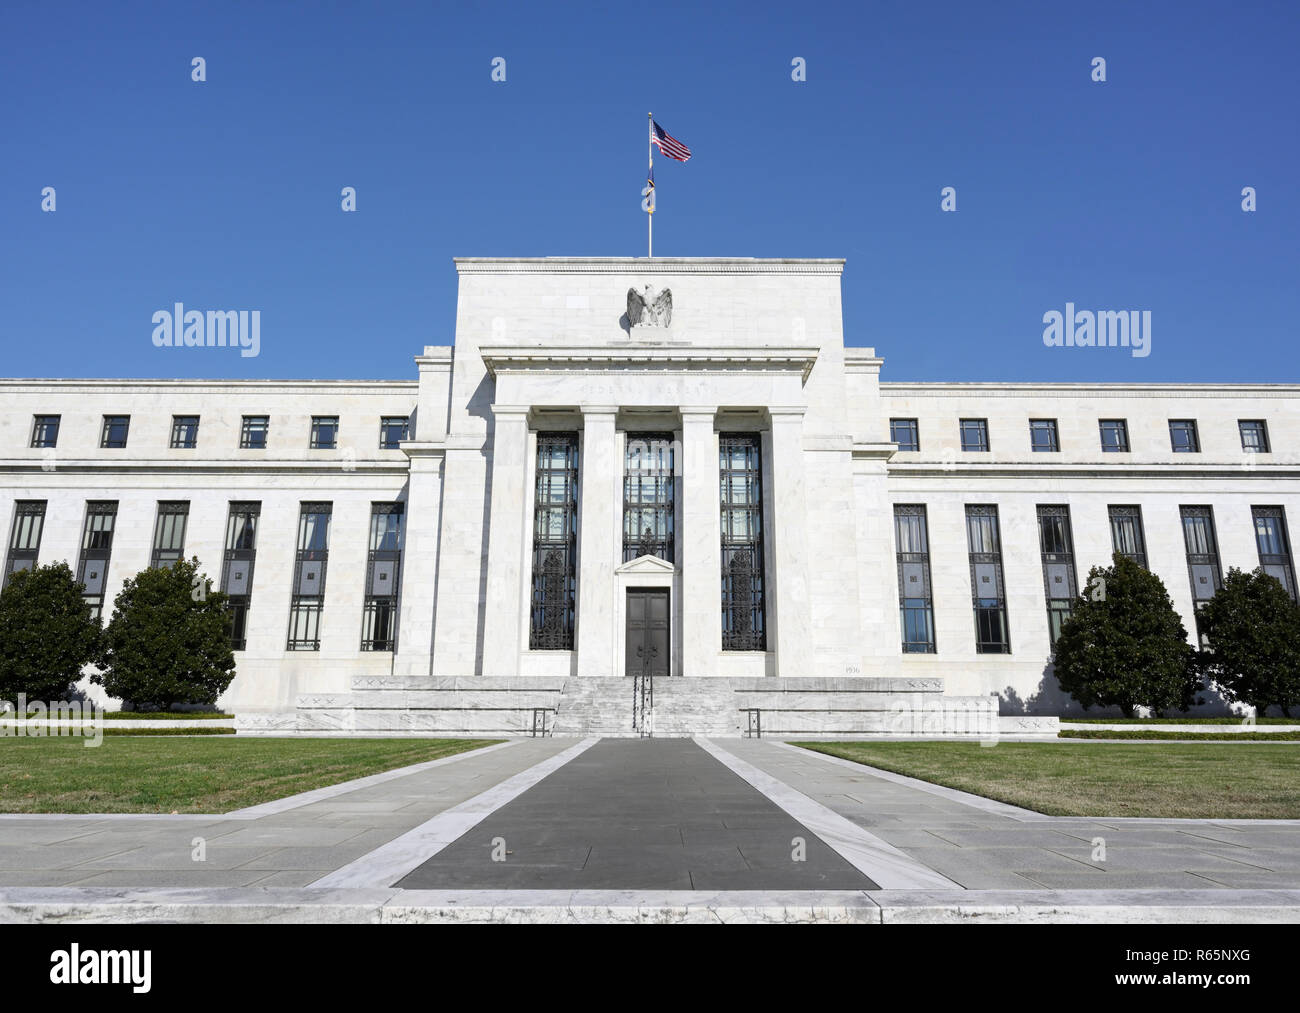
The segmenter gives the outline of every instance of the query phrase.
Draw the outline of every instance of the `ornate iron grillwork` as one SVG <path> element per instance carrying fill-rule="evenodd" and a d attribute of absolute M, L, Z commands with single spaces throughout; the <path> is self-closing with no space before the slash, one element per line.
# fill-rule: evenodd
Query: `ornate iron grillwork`
<path fill-rule="evenodd" d="M 638 731 L 642 738 L 653 737 L 653 676 L 647 672 L 633 674 L 633 730 Z"/>
<path fill-rule="evenodd" d="M 1000 542 L 997 507 L 993 505 L 967 505 L 966 514 L 973 608 L 976 628 L 976 647 L 978 653 L 1010 653 L 1010 649 L 1000 551 Z"/>
<path fill-rule="evenodd" d="M 925 505 L 917 504 L 901 504 L 895 506 L 896 557 L 903 653 L 934 653 L 936 649 L 933 619 L 931 580 L 928 547 L 928 525 Z"/>
<path fill-rule="evenodd" d="M 1072 534 L 1068 506 L 1039 506 L 1037 510 L 1046 604 L 1049 622 L 1049 641 L 1053 646 L 1059 637 L 1062 625 L 1072 614 L 1074 602 L 1077 596 L 1077 585 L 1072 543 Z"/>
<path fill-rule="evenodd" d="M 674 562 L 675 455 L 674 436 L 667 433 L 629 433 L 626 437 L 623 488 L 623 561 L 627 562 L 642 555 L 654 555 L 668 562 Z"/>
<path fill-rule="evenodd" d="M 183 557 L 183 547 L 189 507 L 189 501 L 159 501 L 150 566 L 154 568 L 169 567 Z"/>
<path fill-rule="evenodd" d="M 1201 624 L 1200 609 L 1222 587 L 1220 567 L 1214 530 L 1212 510 L 1209 506 L 1184 506 L 1180 508 L 1198 639 L 1203 649 L 1206 645 L 1206 640 L 1200 630 Z"/>
<path fill-rule="evenodd" d="M 1279 580 L 1294 600 L 1297 596 L 1296 578 L 1286 526 L 1284 509 L 1280 507 L 1253 507 L 1252 511 L 1261 566 L 1265 573 Z"/>
<path fill-rule="evenodd" d="M 400 583 L 400 570 L 404 508 L 403 503 L 373 503 L 372 507 L 361 646 L 362 651 L 394 651 L 397 643 L 397 605 Z"/>
<path fill-rule="evenodd" d="M 244 650 L 246 646 L 247 615 L 251 600 L 251 591 L 256 552 L 256 533 L 260 518 L 260 502 L 236 502 L 230 502 L 225 552 L 223 562 L 222 589 L 228 596 L 228 605 L 232 618 L 232 650 Z"/>
<path fill-rule="evenodd" d="M 15 572 L 36 567 L 46 510 L 47 501 L 16 501 L 7 562 L 4 574 L 4 582 L 6 586 Z"/>
<path fill-rule="evenodd" d="M 532 593 L 530 634 L 530 648 L 540 650 L 573 650 L 576 594 L 576 557 L 578 439 L 576 433 L 538 433 L 534 512 Z"/>
<path fill-rule="evenodd" d="M 88 501 L 87 510 L 78 570 L 78 581 L 85 585 L 84 598 L 91 608 L 93 618 L 99 620 L 102 614 L 107 584 L 107 577 L 118 505 L 117 501 Z"/>
<path fill-rule="evenodd" d="M 304 502 L 301 507 L 299 532 L 291 606 L 289 634 L 287 644 L 287 650 L 320 650 L 320 622 L 322 616 L 328 558 L 329 530 L 332 513 L 332 502 Z"/>
<path fill-rule="evenodd" d="M 723 650 L 766 650 L 764 565 L 762 531 L 761 439 L 757 434 L 724 434 L 720 436 L 722 633 Z"/>
<path fill-rule="evenodd" d="M 1140 506 L 1110 506 L 1109 511 L 1113 551 L 1127 557 L 1145 569 L 1147 564 Z"/>

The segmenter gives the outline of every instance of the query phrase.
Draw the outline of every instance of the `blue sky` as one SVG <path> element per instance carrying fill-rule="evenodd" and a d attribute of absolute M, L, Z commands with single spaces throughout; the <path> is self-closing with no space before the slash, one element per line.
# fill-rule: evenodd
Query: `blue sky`
<path fill-rule="evenodd" d="M 5 3 L 0 11 L 0 331 L 6 376 L 412 378 L 418 348 L 452 341 L 456 290 L 452 256 L 645 255 L 645 215 L 638 209 L 646 155 L 646 110 L 696 153 L 688 164 L 657 159 L 656 253 L 666 256 L 844 257 L 845 340 L 883 354 L 886 379 L 1088 381 L 1300 381 L 1300 186 L 1297 182 L 1300 6 L 1294 3 L 737 3 L 733 4 L 379 3 Z M 262 354 L 154 348 L 151 314 L 180 300 L 190 308 L 262 310 Z M 1071 301 L 1080 309 L 1152 311 L 1152 354 L 1138 359 L 1122 349 L 1045 348 L 1042 315 Z M 341 187 L 357 188 L 358 212 L 340 211 Z M 192 57 L 206 59 L 207 82 L 190 81 Z M 944 186 L 956 188 L 957 212 L 939 210 Z M 41 212 L 43 187 L 56 187 L 57 211 Z M 1242 212 L 1241 189 L 1256 187 L 1257 211 Z M 1107 59 L 1105 84 L 1090 80 L 1094 56 Z M 506 82 L 491 82 L 491 60 L 506 58 Z M 792 58 L 806 59 L 807 81 L 791 81 Z"/>

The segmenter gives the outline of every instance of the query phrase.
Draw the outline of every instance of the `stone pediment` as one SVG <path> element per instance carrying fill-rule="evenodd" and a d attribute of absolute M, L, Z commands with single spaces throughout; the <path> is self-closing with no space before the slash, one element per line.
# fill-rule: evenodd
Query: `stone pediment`
<path fill-rule="evenodd" d="M 674 565 L 656 556 L 650 555 L 642 555 L 617 567 L 615 574 L 653 575 L 674 574 L 676 569 Z"/>

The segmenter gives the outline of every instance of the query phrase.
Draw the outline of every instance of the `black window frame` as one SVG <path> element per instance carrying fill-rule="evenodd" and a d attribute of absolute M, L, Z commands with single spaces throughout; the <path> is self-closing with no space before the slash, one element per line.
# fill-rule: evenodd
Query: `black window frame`
<path fill-rule="evenodd" d="M 240 443 L 240 449 L 266 450 L 269 443 L 269 415 L 243 415 L 241 420 Z M 253 437 L 259 433 L 261 437 L 260 444 L 253 442 Z"/>
<path fill-rule="evenodd" d="M 261 501 L 230 501 L 228 511 L 221 589 L 227 595 L 232 624 L 231 632 L 232 650 L 246 650 L 247 622 L 251 606 L 251 595 L 256 559 L 257 534 L 260 527 Z M 243 588 L 243 592 L 235 593 L 237 585 Z"/>
<path fill-rule="evenodd" d="M 52 449 L 57 447 L 58 438 L 61 425 L 61 414 L 34 414 L 31 436 L 29 446 L 34 449 Z M 53 434 L 49 435 L 48 430 L 52 424 Z"/>
<path fill-rule="evenodd" d="M 131 415 L 114 415 L 104 414 L 102 418 L 102 424 L 100 449 L 125 449 L 128 444 Z M 112 440 L 111 436 L 118 426 L 122 430 L 120 443 Z"/>
<path fill-rule="evenodd" d="M 1190 588 L 1199 646 L 1203 649 L 1209 645 L 1201 628 L 1201 609 L 1222 588 L 1222 567 L 1212 506 L 1206 505 L 1180 505 L 1179 509 L 1181 526 L 1183 533 Z M 1197 581 L 1197 567 L 1208 568 L 1210 580 L 1209 593 L 1204 593 L 1206 588 L 1197 586 L 1204 584 L 1204 579 Z M 1191 535 L 1192 527 L 1202 527 L 1204 534 L 1204 544 L 1194 546 Z M 1203 525 L 1188 525 L 1191 520 L 1204 521 Z"/>
<path fill-rule="evenodd" d="M 1072 524 L 1069 506 L 1065 504 L 1039 504 L 1036 509 L 1048 624 L 1049 644 L 1054 648 L 1060 634 L 1061 627 L 1072 615 L 1078 595 L 1077 574 L 1072 535 Z M 1065 587 L 1056 586 L 1063 578 Z"/>
<path fill-rule="evenodd" d="M 1060 452 L 1058 420 L 1054 418 L 1030 418 L 1029 422 L 1030 438 L 1030 452 Z M 1039 446 L 1035 436 L 1043 431 L 1049 434 L 1048 446 Z"/>
<path fill-rule="evenodd" d="M 360 650 L 364 652 L 393 652 L 397 649 L 400 578 L 405 521 L 404 502 L 373 502 L 368 533 L 368 551 Z M 381 526 L 380 518 L 390 519 Z"/>
<path fill-rule="evenodd" d="M 339 416 L 313 415 L 311 419 L 311 424 L 309 440 L 309 450 L 333 450 L 338 449 L 339 423 Z M 325 430 L 329 430 L 330 438 L 328 443 L 322 442 L 321 438 Z"/>
<path fill-rule="evenodd" d="M 571 651 L 575 645 L 577 586 L 576 564 L 580 473 L 579 468 L 580 436 L 574 431 L 541 431 L 536 433 L 529 649 Z"/>
<path fill-rule="evenodd" d="M 960 418 L 959 423 L 959 438 L 962 452 L 981 453 L 989 452 L 991 448 L 987 418 Z M 968 427 L 976 427 L 974 431 L 978 438 L 978 445 L 969 445 L 967 439 Z"/>
<path fill-rule="evenodd" d="M 189 501 L 158 501 L 153 537 L 151 544 L 150 568 L 172 567 L 178 561 L 184 558 L 184 546 L 190 505 Z M 162 545 L 164 535 L 168 538 L 169 545 Z M 173 546 L 172 541 L 179 542 Z"/>
<path fill-rule="evenodd" d="M 291 651 L 319 651 L 328 566 L 330 531 L 332 524 L 333 503 L 328 501 L 302 501 L 300 508 L 286 650 Z M 308 517 L 324 518 L 322 545 L 315 545 L 313 537 L 320 530 L 320 522 L 309 526 Z M 315 593 L 302 594 L 305 578 L 316 580 Z"/>
<path fill-rule="evenodd" d="M 628 562 L 642 555 L 652 555 L 671 563 L 675 562 L 676 527 L 675 523 L 677 444 L 674 434 L 669 432 L 627 432 L 625 436 L 623 460 L 622 561 Z"/>
<path fill-rule="evenodd" d="M 1278 579 L 1293 600 L 1300 600 L 1285 510 L 1282 505 L 1252 505 L 1252 522 L 1261 569 L 1267 574 Z M 1266 551 L 1266 542 L 1261 538 L 1260 521 L 1266 518 L 1276 520 L 1276 546 L 1281 552 Z M 1278 577 L 1278 570 L 1283 575 Z"/>
<path fill-rule="evenodd" d="M 761 432 L 728 432 L 719 434 L 719 499 L 721 542 L 721 614 L 723 651 L 766 651 L 767 647 L 763 452 Z M 728 490 L 735 490 L 738 482 L 742 496 L 739 501 L 734 500 Z M 735 467 L 737 453 L 742 463 Z"/>
<path fill-rule="evenodd" d="M 1171 445 L 1171 451 L 1175 453 L 1199 453 L 1201 448 L 1197 423 L 1196 419 L 1168 419 Z M 1189 435 L 1184 446 L 1179 446 L 1178 432 Z"/>
<path fill-rule="evenodd" d="M 920 653 L 937 654 L 937 638 L 934 619 L 933 592 L 930 562 L 927 510 L 925 504 L 894 504 L 894 535 L 896 554 L 896 569 L 899 593 L 901 651 L 905 654 Z M 902 518 L 919 518 L 913 526 L 918 534 L 917 545 L 904 551 Z M 919 626 L 924 627 L 925 637 L 921 639 L 908 635 Z M 919 589 L 909 586 L 918 580 L 921 585 Z M 913 540 L 909 537 L 906 542 L 911 546 Z"/>
<path fill-rule="evenodd" d="M 999 510 L 996 504 L 966 504 L 965 514 L 976 650 L 977 654 L 1012 654 L 1011 646 L 1004 573 L 1002 563 Z M 992 546 L 976 550 L 972 520 L 978 517 L 992 517 Z M 980 595 L 981 567 L 992 566 L 996 594 Z M 1000 637 L 990 636 L 994 626 L 999 627 Z"/>
<path fill-rule="evenodd" d="M 1117 553 L 1131 559 L 1144 569 L 1149 569 L 1145 538 L 1144 525 L 1141 506 L 1134 504 L 1120 504 L 1118 505 L 1108 505 L 1108 519 L 1111 533 L 1112 553 Z M 1132 519 L 1135 547 L 1132 552 L 1126 552 L 1119 547 L 1120 541 L 1117 536 L 1120 530 L 1117 521 L 1123 522 L 1128 519 Z"/>
<path fill-rule="evenodd" d="M 1131 453 L 1131 445 L 1127 421 L 1125 418 L 1107 418 L 1098 420 L 1100 446 L 1102 453 Z M 1106 438 L 1109 426 L 1109 432 L 1117 434 L 1120 439 L 1113 445 L 1109 445 Z"/>
<path fill-rule="evenodd" d="M 169 445 L 170 449 L 196 449 L 200 420 L 200 415 L 173 415 L 170 441 Z M 184 439 L 186 429 L 190 430 L 188 442 Z"/>
<path fill-rule="evenodd" d="M 100 592 L 83 591 L 83 598 L 90 607 L 92 619 L 101 622 L 108 589 L 108 573 L 116 528 L 119 501 L 87 500 L 76 580 L 85 586 L 88 579 L 99 582 Z M 96 518 L 105 518 L 106 522 L 95 526 Z"/>
<path fill-rule="evenodd" d="M 1239 434 L 1243 451 L 1247 453 L 1271 453 L 1271 447 L 1266 419 L 1238 419 L 1239 429 Z M 1247 442 L 1247 427 L 1253 427 L 1250 431 L 1258 434 L 1261 446 L 1250 446 Z"/>
<path fill-rule="evenodd" d="M 919 418 L 890 418 L 890 441 L 898 445 L 898 452 L 919 452 L 920 448 L 919 433 Z M 910 438 L 905 441 L 899 438 L 900 430 Z"/>
<path fill-rule="evenodd" d="M 402 416 L 381 416 L 380 420 L 379 443 L 379 449 L 400 449 L 400 443 L 410 439 L 410 415 Z M 390 439 L 389 428 L 400 426 L 401 434 L 397 440 Z"/>
<path fill-rule="evenodd" d="M 48 504 L 48 500 L 17 500 L 15 502 L 2 586 L 7 587 L 14 574 L 20 570 L 31 570 L 37 566 Z"/>

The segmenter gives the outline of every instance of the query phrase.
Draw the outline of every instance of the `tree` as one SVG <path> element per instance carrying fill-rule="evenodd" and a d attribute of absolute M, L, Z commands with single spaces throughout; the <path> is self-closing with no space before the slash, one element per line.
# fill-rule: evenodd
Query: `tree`
<path fill-rule="evenodd" d="M 1209 646 L 1199 657 L 1205 673 L 1217 683 L 1228 699 L 1252 705 L 1260 717 L 1274 704 L 1290 717 L 1290 708 L 1300 703 L 1300 605 L 1293 601 L 1281 583 L 1258 568 L 1249 574 L 1232 567 L 1221 589 L 1201 610 L 1201 624 Z"/>
<path fill-rule="evenodd" d="M 65 561 L 29 570 L 18 570 L 0 596 L 0 700 L 14 702 L 20 692 L 29 699 L 47 702 L 67 700 L 71 685 L 79 679 L 82 668 L 96 660 L 101 631 L 83 597 L 84 585 L 77 582 Z"/>
<path fill-rule="evenodd" d="M 165 710 L 175 703 L 213 704 L 234 678 L 234 656 L 231 647 L 231 621 L 226 607 L 227 595 L 209 590 L 209 578 L 199 573 L 199 560 L 188 561 L 181 559 L 168 568 L 148 568 L 127 581 L 115 600 L 112 618 L 105 632 L 103 652 L 99 663 L 102 673 L 93 677 L 110 695 L 139 704 L 149 702 Z"/>
<path fill-rule="evenodd" d="M 1110 567 L 1093 567 L 1089 574 L 1088 591 L 1077 600 L 1072 617 L 1063 624 L 1055 655 L 1055 673 L 1062 689 L 1084 706 L 1117 706 L 1130 718 L 1138 705 L 1160 710 L 1175 708 L 1185 711 L 1195 701 L 1200 682 L 1185 629 L 1160 578 L 1117 552 Z"/>

